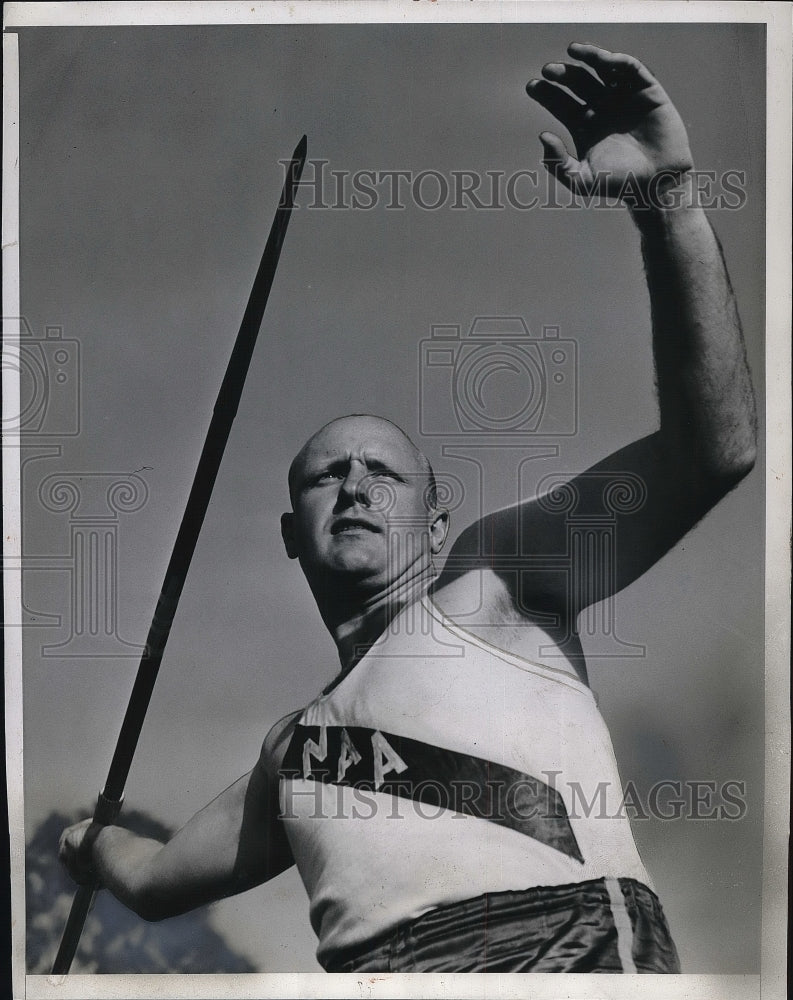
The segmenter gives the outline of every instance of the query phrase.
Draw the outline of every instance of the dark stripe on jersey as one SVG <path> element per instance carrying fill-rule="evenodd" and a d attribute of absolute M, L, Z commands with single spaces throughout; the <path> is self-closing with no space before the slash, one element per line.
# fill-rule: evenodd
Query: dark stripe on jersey
<path fill-rule="evenodd" d="M 297 725 L 293 734 L 279 773 L 285 779 L 305 779 L 393 795 L 489 821 L 519 832 L 584 863 L 562 799 L 557 791 L 539 779 L 498 763 L 367 727 L 313 726 Z"/>

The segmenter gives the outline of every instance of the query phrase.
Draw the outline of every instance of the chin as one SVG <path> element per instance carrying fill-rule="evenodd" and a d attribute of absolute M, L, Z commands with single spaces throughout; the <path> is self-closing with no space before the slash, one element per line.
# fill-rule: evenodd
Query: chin
<path fill-rule="evenodd" d="M 346 580 L 359 582 L 370 581 L 374 584 L 382 583 L 385 578 L 385 574 L 382 568 L 374 566 L 364 561 L 346 560 L 335 565 L 331 574 L 340 582 Z"/>
<path fill-rule="evenodd" d="M 320 561 L 315 562 L 311 570 L 311 575 L 315 577 L 323 577 L 330 583 L 348 578 L 382 577 L 384 573 L 384 568 L 379 560 L 374 560 L 371 553 L 349 551 L 345 552 L 336 551 Z"/>

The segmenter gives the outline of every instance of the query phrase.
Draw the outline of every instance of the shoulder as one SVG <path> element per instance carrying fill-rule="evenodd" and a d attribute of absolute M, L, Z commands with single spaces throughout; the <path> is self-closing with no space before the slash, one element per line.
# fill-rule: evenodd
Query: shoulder
<path fill-rule="evenodd" d="M 286 715 L 277 721 L 269 730 L 263 742 L 259 760 L 259 766 L 263 767 L 270 773 L 278 772 L 290 738 L 303 711 L 301 708 Z"/>
<path fill-rule="evenodd" d="M 437 590 L 445 590 L 450 594 L 480 591 L 491 612 L 508 609 L 529 618 L 535 610 L 565 614 L 567 598 L 567 575 L 559 569 L 568 554 L 569 543 L 566 517 L 551 509 L 553 505 L 541 497 L 490 512 L 464 528 L 451 545 L 437 584 Z"/>
<path fill-rule="evenodd" d="M 547 598 L 546 592 L 510 587 L 501 574 L 490 568 L 466 571 L 444 583 L 442 576 L 430 595 L 432 602 L 458 627 L 472 634 L 497 651 L 505 652 L 530 662 L 565 671 L 584 683 L 588 683 L 586 667 L 580 641 L 571 624 Z"/>

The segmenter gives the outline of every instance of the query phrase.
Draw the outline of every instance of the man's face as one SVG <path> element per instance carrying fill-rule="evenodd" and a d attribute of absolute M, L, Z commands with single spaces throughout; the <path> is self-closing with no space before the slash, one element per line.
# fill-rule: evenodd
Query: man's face
<path fill-rule="evenodd" d="M 388 586 L 424 562 L 428 566 L 433 551 L 439 551 L 445 531 L 445 517 L 427 504 L 428 471 L 419 453 L 395 426 L 374 416 L 344 417 L 319 431 L 300 452 L 289 475 L 294 514 L 284 517 L 284 535 L 289 555 L 298 558 L 310 582 L 343 573 L 378 588 Z M 441 517 L 444 525 L 432 526 Z"/>

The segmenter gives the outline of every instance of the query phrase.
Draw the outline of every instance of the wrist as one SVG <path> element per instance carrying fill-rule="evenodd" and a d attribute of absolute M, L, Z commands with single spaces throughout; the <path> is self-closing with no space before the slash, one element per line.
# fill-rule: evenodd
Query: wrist
<path fill-rule="evenodd" d="M 643 235 L 662 234 L 670 228 L 688 225 L 704 217 L 704 212 L 699 203 L 695 174 L 690 171 L 681 176 L 670 171 L 657 173 L 648 187 L 647 195 L 643 203 L 628 206 L 633 221 Z"/>

